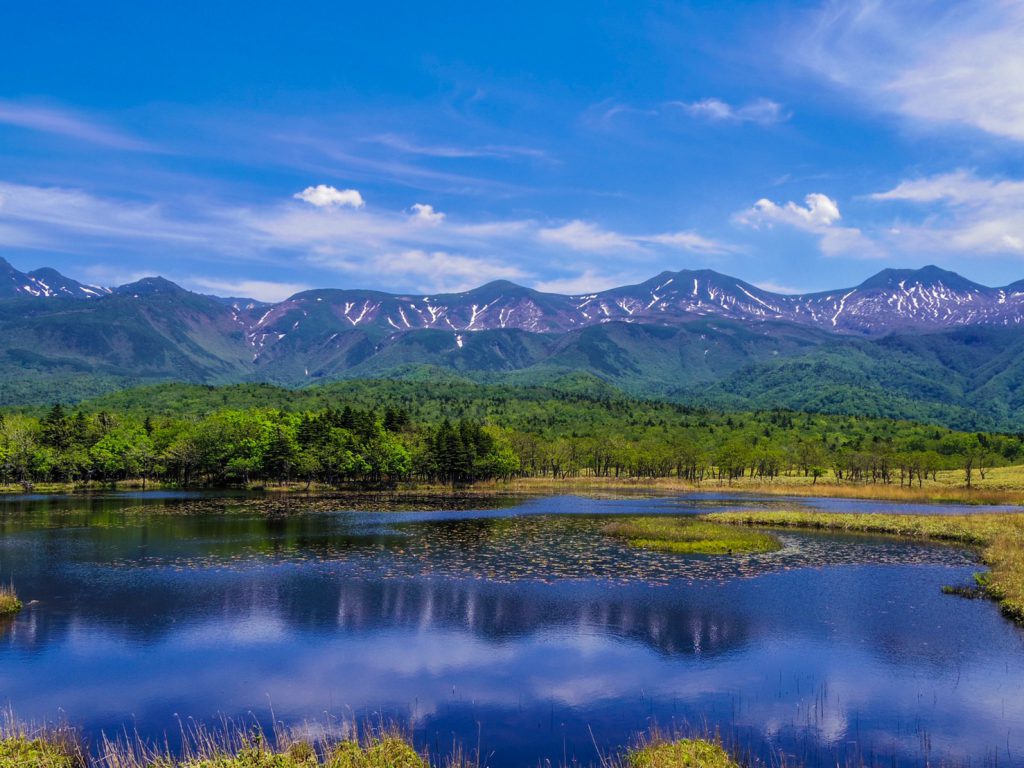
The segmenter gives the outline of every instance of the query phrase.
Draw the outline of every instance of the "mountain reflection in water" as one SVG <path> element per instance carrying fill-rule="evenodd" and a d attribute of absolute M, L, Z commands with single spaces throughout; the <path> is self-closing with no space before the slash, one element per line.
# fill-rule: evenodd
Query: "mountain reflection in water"
<path fill-rule="evenodd" d="M 557 498 L 522 500 L 500 509 L 401 513 L 323 512 L 270 518 L 245 513 L 245 502 L 207 499 L 186 514 L 149 514 L 132 498 L 100 508 L 50 507 L 1 513 L 0 564 L 34 606 L 0 629 L 0 694 L 25 718 L 67 717 L 93 734 L 129 726 L 152 738 L 176 730 L 175 716 L 269 715 L 291 722 L 320 719 L 328 712 L 341 717 L 394 717 L 412 722 L 421 741 L 450 745 L 453 735 L 474 746 L 479 734 L 495 768 L 561 759 L 564 751 L 588 763 L 596 761 L 590 730 L 602 746 L 617 746 L 655 720 L 718 728 L 767 759 L 781 749 L 813 765 L 870 755 L 911 765 L 948 758 L 1017 765 L 1024 757 L 1024 648 L 1021 635 L 990 603 L 944 597 L 938 587 L 966 580 L 977 566 L 968 552 L 883 538 L 785 533 L 780 552 L 724 558 L 688 557 L 632 549 L 600 532 L 610 514 L 685 513 L 736 502 L 657 499 L 598 500 Z"/>

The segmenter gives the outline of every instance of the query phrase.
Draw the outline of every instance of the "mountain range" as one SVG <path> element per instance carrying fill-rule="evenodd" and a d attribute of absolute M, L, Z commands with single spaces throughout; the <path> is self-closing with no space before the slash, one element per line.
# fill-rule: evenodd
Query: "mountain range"
<path fill-rule="evenodd" d="M 933 266 L 915 270 L 885 269 L 856 287 L 801 295 L 782 295 L 710 270 L 666 272 L 640 284 L 580 295 L 548 294 L 500 280 L 462 293 L 419 295 L 348 289 L 310 289 L 277 303 L 195 294 L 157 276 L 114 288 L 83 284 L 48 268 L 22 273 L 0 258 L 0 404 L 71 401 L 128 386 L 170 380 L 213 384 L 260 380 L 294 387 L 341 378 L 438 376 L 442 370 L 475 380 L 550 383 L 570 373 L 586 372 L 635 395 L 666 397 L 715 407 L 748 408 L 777 407 L 923 419 L 958 427 L 1024 430 L 1024 281 L 993 289 Z"/>

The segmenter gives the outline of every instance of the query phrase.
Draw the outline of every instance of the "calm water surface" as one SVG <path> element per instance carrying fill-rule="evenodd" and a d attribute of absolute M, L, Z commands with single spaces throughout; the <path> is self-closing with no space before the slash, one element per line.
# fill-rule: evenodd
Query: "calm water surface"
<path fill-rule="evenodd" d="M 610 515 L 681 514 L 794 501 L 716 496 L 598 500 L 574 497 L 492 500 L 412 501 L 425 511 L 395 512 L 378 499 L 272 501 L 204 494 L 137 494 L 94 497 L 28 497 L 0 500 L 0 579 L 13 579 L 24 598 L 37 601 L 14 620 L 0 624 L 0 699 L 25 720 L 67 718 L 93 736 L 129 729 L 155 739 L 177 731 L 179 717 L 215 722 L 222 716 L 312 724 L 392 718 L 413 726 L 417 740 L 443 753 L 454 738 L 481 751 L 494 768 L 573 760 L 597 762 L 595 746 L 612 749 L 652 724 L 716 730 L 769 762 L 785 753 L 813 766 L 860 759 L 884 765 L 939 764 L 1024 765 L 1024 634 L 1002 618 L 992 603 L 943 596 L 941 585 L 965 582 L 977 567 L 968 552 L 877 537 L 785 533 L 780 552 L 731 558 L 689 557 L 631 550 L 600 533 Z M 798 503 L 846 511 L 889 511 L 885 503 L 803 499 Z"/>

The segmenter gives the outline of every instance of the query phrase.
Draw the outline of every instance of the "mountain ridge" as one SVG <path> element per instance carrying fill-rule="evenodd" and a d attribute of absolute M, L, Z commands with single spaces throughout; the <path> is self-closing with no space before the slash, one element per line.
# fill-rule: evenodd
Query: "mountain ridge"
<path fill-rule="evenodd" d="M 34 272 L 49 290 L 44 292 L 22 272 L 1 286 L 29 287 L 0 298 L 0 405 L 80 400 L 122 388 L 167 381 L 216 384 L 260 382 L 296 387 L 353 378 L 433 378 L 440 371 L 482 382 L 545 383 L 574 374 L 592 375 L 629 394 L 730 408 L 786 408 L 919 419 L 959 427 L 1024 431 L 1024 334 L 1020 334 L 1024 290 L 985 287 L 935 267 L 918 270 L 884 270 L 853 289 L 792 296 L 772 293 L 709 269 L 665 272 L 639 284 L 588 294 L 560 295 L 497 280 L 461 293 L 427 295 L 346 289 L 311 289 L 274 304 L 193 293 L 161 277 L 146 278 L 99 294 L 80 291 L 58 273 Z"/>
<path fill-rule="evenodd" d="M 971 325 L 1014 326 L 1024 325 L 1024 280 L 991 289 L 952 272 L 931 265 L 916 269 L 884 269 L 854 287 L 800 294 L 773 293 L 740 279 L 711 270 L 665 271 L 643 282 L 589 293 L 565 294 L 545 292 L 504 280 L 495 280 L 466 291 L 434 294 L 398 293 L 356 288 L 315 288 L 300 292 L 276 303 L 243 298 L 210 297 L 232 306 L 257 352 L 272 338 L 286 335 L 312 313 L 325 329 L 373 328 L 384 335 L 433 328 L 458 334 L 509 327 L 537 333 L 559 333 L 608 322 L 678 325 L 698 318 L 712 316 L 749 322 L 782 321 L 853 335 L 880 336 L 896 331 L 931 330 Z M 0 298 L 11 297 L 102 299 L 111 295 L 191 292 L 162 277 L 149 277 L 112 289 L 78 283 L 49 268 L 21 274 L 0 257 Z"/>

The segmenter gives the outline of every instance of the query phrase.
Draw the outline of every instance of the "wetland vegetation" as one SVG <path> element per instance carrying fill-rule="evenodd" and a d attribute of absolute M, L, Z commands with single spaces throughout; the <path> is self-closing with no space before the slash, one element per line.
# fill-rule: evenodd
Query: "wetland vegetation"
<path fill-rule="evenodd" d="M 17 614 L 23 607 L 22 601 L 18 597 L 16 592 L 12 586 L 6 585 L 0 585 L 0 618 Z"/>
<path fill-rule="evenodd" d="M 625 539 L 631 546 L 681 554 L 728 555 L 755 552 L 768 552 L 780 549 L 781 545 L 777 538 L 769 534 L 685 517 L 663 516 L 624 518 L 604 526 L 603 531 L 610 535 Z"/>
<path fill-rule="evenodd" d="M 257 725 L 249 730 L 227 729 L 212 732 L 194 727 L 179 754 L 139 740 L 102 740 L 98 748 L 91 751 L 68 726 L 32 730 L 21 725 L 9 725 L 0 730 L 0 768 L 442 768 L 481 768 L 483 756 L 469 752 L 455 743 L 445 755 L 432 755 L 427 749 L 417 749 L 410 738 L 397 728 L 366 730 L 354 738 L 303 737 L 281 729 L 269 738 Z M 717 738 L 664 738 L 656 734 L 639 738 L 633 747 L 622 749 L 612 756 L 596 755 L 594 762 L 606 768 L 740 768 Z"/>

